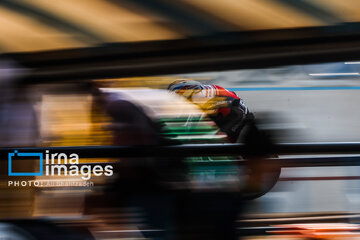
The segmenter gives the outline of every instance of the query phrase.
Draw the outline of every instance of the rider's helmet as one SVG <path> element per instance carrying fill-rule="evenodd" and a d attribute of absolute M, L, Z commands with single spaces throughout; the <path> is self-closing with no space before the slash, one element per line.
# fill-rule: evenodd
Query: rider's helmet
<path fill-rule="evenodd" d="M 180 80 L 176 80 L 169 85 L 168 88 L 169 91 L 174 91 L 176 92 L 180 90 L 193 89 L 200 89 L 198 90 L 204 89 L 204 86 L 200 82 L 192 80 L 182 79 L 178 79 Z"/>
<path fill-rule="evenodd" d="M 174 92 L 183 96 L 189 99 L 191 99 L 194 93 L 196 93 L 201 91 L 204 89 L 204 85 L 197 81 L 184 79 L 180 79 L 175 81 L 168 86 L 168 90 Z"/>

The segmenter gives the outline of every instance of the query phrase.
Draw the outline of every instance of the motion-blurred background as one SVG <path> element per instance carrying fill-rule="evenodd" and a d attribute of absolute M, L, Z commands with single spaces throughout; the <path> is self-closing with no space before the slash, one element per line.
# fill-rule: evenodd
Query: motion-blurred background
<path fill-rule="evenodd" d="M 0 144 L 2 148 L 77 146 L 140 145 L 155 143 L 150 138 L 138 140 L 148 122 L 139 120 L 134 131 L 128 130 L 126 137 L 117 139 L 118 127 L 104 107 L 104 96 L 111 98 L 125 98 L 141 107 L 149 117 L 165 127 L 161 134 L 173 144 L 190 144 L 228 143 L 226 136 L 206 114 L 194 104 L 167 91 L 168 84 L 180 79 L 195 80 L 205 84 L 216 84 L 236 93 L 255 116 L 267 113 L 274 121 L 268 128 L 281 131 L 276 136 L 275 143 L 322 142 L 358 142 L 360 137 L 360 83 L 360 16 L 358 12 L 360 0 L 176 0 L 0 0 Z M 6 153 L 0 164 L 0 239 L 64 239 L 68 238 L 81 239 L 229 239 L 233 238 L 254 239 L 271 239 L 295 237 L 300 239 L 323 238 L 354 239 L 359 237 L 360 168 L 355 166 L 311 167 L 283 168 L 277 183 L 271 191 L 256 199 L 244 200 L 238 190 L 244 181 L 244 170 L 236 165 L 236 156 L 192 157 L 166 156 L 158 163 L 152 158 L 80 158 L 81 163 L 110 163 L 120 169 L 112 178 L 94 176 L 90 179 L 95 186 L 77 186 L 17 187 L 9 186 L 9 181 L 22 181 L 85 182 L 79 177 L 16 177 L 8 176 L 8 161 Z M 15 166 L 20 171 L 37 169 L 38 165 L 33 161 L 19 160 Z M 161 176 L 161 187 L 148 184 L 153 178 L 146 175 L 153 171 Z M 170 159 L 174 164 L 163 164 Z"/>

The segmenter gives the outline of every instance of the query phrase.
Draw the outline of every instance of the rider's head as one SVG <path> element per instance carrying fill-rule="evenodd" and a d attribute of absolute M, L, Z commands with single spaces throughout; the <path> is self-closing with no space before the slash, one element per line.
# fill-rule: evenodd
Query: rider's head
<path fill-rule="evenodd" d="M 174 92 L 183 96 L 187 98 L 191 98 L 191 97 L 195 90 L 196 91 L 202 91 L 200 90 L 204 89 L 204 85 L 199 82 L 192 80 L 180 79 L 175 81 L 168 86 L 168 90 Z"/>
<path fill-rule="evenodd" d="M 176 80 L 169 85 L 168 88 L 169 91 L 173 91 L 176 92 L 180 90 L 193 89 L 203 89 L 203 85 L 199 82 L 193 80 L 179 79 L 180 80 Z"/>

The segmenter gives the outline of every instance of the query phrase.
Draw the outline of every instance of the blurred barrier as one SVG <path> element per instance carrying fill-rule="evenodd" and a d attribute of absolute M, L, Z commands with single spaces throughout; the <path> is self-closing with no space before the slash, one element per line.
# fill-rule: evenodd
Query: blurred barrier
<path fill-rule="evenodd" d="M 52 152 L 61 152 L 67 154 L 75 153 L 84 158 L 105 158 L 134 157 L 161 157 L 184 156 L 213 156 L 246 155 L 251 154 L 252 150 L 248 148 L 245 144 L 185 144 L 181 145 L 161 146 L 82 146 L 60 147 L 38 147 L 20 148 L 22 152 L 44 152 L 48 150 Z M 327 154 L 360 154 L 360 142 L 331 142 L 329 143 L 281 143 L 273 145 L 269 150 L 269 153 L 282 155 Z M 312 157 L 276 158 L 271 159 L 284 167 L 319 166 L 349 166 L 360 165 L 360 156 L 342 156 L 318 157 L 310 156 Z M 0 156 L 7 156 L 9 152 L 20 149 L 18 148 L 0 148 Z M 214 164 L 223 162 L 226 163 L 232 160 L 222 160 L 214 162 Z M 246 160 L 233 160 L 241 163 L 246 163 Z"/>

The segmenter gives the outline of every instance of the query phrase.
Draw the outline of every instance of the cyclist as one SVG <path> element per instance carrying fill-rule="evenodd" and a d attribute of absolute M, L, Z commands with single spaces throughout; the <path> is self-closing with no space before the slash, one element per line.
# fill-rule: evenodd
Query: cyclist
<path fill-rule="evenodd" d="M 278 179 L 281 169 L 277 166 L 268 165 L 263 160 L 263 156 L 266 155 L 271 145 L 269 138 L 261 131 L 256 127 L 254 115 L 249 110 L 242 100 L 235 93 L 217 85 L 205 85 L 193 80 L 185 80 L 181 79 L 175 81 L 168 86 L 168 90 L 176 93 L 185 97 L 190 101 L 198 105 L 217 125 L 228 137 L 231 142 L 244 142 L 248 147 L 249 156 L 242 156 L 250 159 L 248 167 L 249 173 L 246 186 L 244 192 L 250 198 L 255 198 L 261 196 L 271 189 Z"/>

